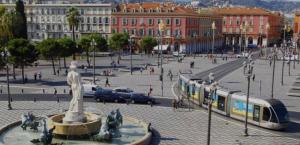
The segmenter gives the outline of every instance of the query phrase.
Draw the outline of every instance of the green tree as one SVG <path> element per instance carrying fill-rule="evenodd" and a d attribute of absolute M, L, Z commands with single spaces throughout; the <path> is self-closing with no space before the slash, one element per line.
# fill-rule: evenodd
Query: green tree
<path fill-rule="evenodd" d="M 10 12 L 6 11 L 6 8 L 2 6 L 0 6 L 0 33 L 1 31 L 0 36 L 0 47 L 3 46 L 5 46 L 9 40 L 13 37 L 13 24 L 14 12 Z"/>
<path fill-rule="evenodd" d="M 54 60 L 60 55 L 59 51 L 60 52 L 59 48 L 60 48 L 58 41 L 55 39 L 46 39 L 44 40 L 37 45 L 38 49 L 43 57 L 46 59 L 51 60 L 53 69 L 53 74 L 56 75 Z"/>
<path fill-rule="evenodd" d="M 25 82 L 24 75 L 24 66 L 26 66 L 30 65 L 37 60 L 38 56 L 38 52 L 35 48 L 33 44 L 31 44 L 28 40 L 21 38 L 17 38 L 19 39 L 13 39 L 8 42 L 8 44 L 7 48 L 11 56 L 9 58 L 12 63 L 17 66 L 21 66 L 22 73 L 22 77 L 23 83 Z"/>
<path fill-rule="evenodd" d="M 64 68 L 66 68 L 66 57 L 72 56 L 74 50 L 77 50 L 78 51 L 76 47 L 76 44 L 72 43 L 75 41 L 73 41 L 69 38 L 65 37 L 66 38 L 60 39 L 58 40 L 60 52 L 60 55 L 58 56 L 63 57 L 64 61 Z"/>
<path fill-rule="evenodd" d="M 99 34 L 90 34 L 89 36 L 91 41 L 93 38 L 97 44 L 95 47 L 97 51 L 107 51 L 108 48 L 106 39 L 104 38 Z"/>
<path fill-rule="evenodd" d="M 144 37 L 140 42 L 140 45 L 143 50 L 144 50 L 146 54 L 149 54 L 157 44 L 157 43 L 156 39 L 150 36 L 146 36 L 148 37 Z"/>
<path fill-rule="evenodd" d="M 85 36 L 81 37 L 81 38 L 78 43 L 81 48 L 85 51 L 87 64 L 88 64 L 88 67 L 90 67 L 90 58 L 89 60 L 90 53 L 89 53 L 91 49 L 91 41 L 90 37 Z"/>
<path fill-rule="evenodd" d="M 14 38 L 22 38 L 27 39 L 27 22 L 25 13 L 24 8 L 24 4 L 22 0 L 17 0 L 16 3 L 16 9 L 15 7 L 16 11 L 15 16 L 14 18 L 17 20 L 14 20 L 14 27 L 13 31 L 14 29 L 13 35 L 14 33 Z"/>
<path fill-rule="evenodd" d="M 129 37 L 128 33 L 115 33 L 110 37 L 109 42 L 109 47 L 119 52 L 119 56 L 120 58 L 120 54 L 121 50 L 127 46 L 128 46 L 129 40 L 128 42 Z"/>
<path fill-rule="evenodd" d="M 70 28 L 71 30 L 72 28 L 72 39 L 75 43 L 75 27 L 77 28 L 80 22 L 80 15 L 78 11 L 75 7 L 70 7 L 72 8 L 68 9 L 67 14 L 67 18 L 68 24 Z M 75 54 L 73 54 L 73 60 L 77 59 L 75 58 Z"/>

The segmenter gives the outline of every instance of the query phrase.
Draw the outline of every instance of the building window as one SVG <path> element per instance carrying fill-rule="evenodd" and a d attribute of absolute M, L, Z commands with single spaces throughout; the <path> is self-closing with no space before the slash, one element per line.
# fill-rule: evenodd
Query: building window
<path fill-rule="evenodd" d="M 90 23 L 90 19 L 91 18 L 87 17 L 87 23 Z"/>
<path fill-rule="evenodd" d="M 180 35 L 180 30 L 178 29 L 176 29 L 174 33 L 175 36 L 180 36 L 181 34 Z"/>
<path fill-rule="evenodd" d="M 140 25 L 144 24 L 144 18 L 140 18 Z"/>
<path fill-rule="evenodd" d="M 166 31 L 166 35 L 169 36 L 171 36 L 171 32 L 170 29 L 167 29 Z"/>
<path fill-rule="evenodd" d="M 229 33 L 232 33 L 232 28 L 229 28 Z"/>
<path fill-rule="evenodd" d="M 175 24 L 178 25 L 180 25 L 180 19 L 176 18 L 175 20 Z"/>
<path fill-rule="evenodd" d="M 112 29 L 112 33 L 117 33 L 117 30 L 116 29 Z"/>
<path fill-rule="evenodd" d="M 170 25 L 171 23 L 171 21 L 168 17 L 166 20 L 166 25 Z"/>
<path fill-rule="evenodd" d="M 109 22 L 109 18 L 107 17 L 105 17 L 105 24 L 108 24 Z"/>
<path fill-rule="evenodd" d="M 226 28 L 224 26 L 223 28 L 223 32 L 226 32 Z"/>
<path fill-rule="evenodd" d="M 153 25 L 153 19 L 148 19 L 148 23 L 149 25 Z"/>
<path fill-rule="evenodd" d="M 136 25 L 136 19 L 134 18 L 131 19 L 131 24 L 132 26 Z"/>
<path fill-rule="evenodd" d="M 240 28 L 236 28 L 236 33 L 239 33 L 240 32 Z"/>
<path fill-rule="evenodd" d="M 99 19 L 99 24 L 102 24 L 102 17 L 97 18 Z"/>
<path fill-rule="evenodd" d="M 236 24 L 239 25 L 240 25 L 240 20 L 238 18 Z"/>
<path fill-rule="evenodd" d="M 139 36 L 144 36 L 144 29 L 139 29 Z"/>
<path fill-rule="evenodd" d="M 131 29 L 131 33 L 132 35 L 136 35 L 136 29 Z"/>
<path fill-rule="evenodd" d="M 97 21 L 96 17 L 93 17 L 93 23 L 97 23 Z"/>
<path fill-rule="evenodd" d="M 159 23 L 163 20 L 160 19 L 157 19 L 157 24 L 161 24 Z"/>
<path fill-rule="evenodd" d="M 148 34 L 149 36 L 153 36 L 153 30 L 152 29 L 148 29 Z"/>
<path fill-rule="evenodd" d="M 113 24 L 117 24 L 116 18 L 113 18 L 112 21 Z"/>
<path fill-rule="evenodd" d="M 128 32 L 126 28 L 123 28 L 123 33 L 127 33 Z"/>
<path fill-rule="evenodd" d="M 122 19 L 122 24 L 125 25 L 127 25 L 127 19 L 125 18 Z"/>

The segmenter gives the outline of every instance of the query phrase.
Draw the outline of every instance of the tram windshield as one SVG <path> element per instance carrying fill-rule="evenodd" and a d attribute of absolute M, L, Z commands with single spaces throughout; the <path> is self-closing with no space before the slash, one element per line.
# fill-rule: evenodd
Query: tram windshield
<path fill-rule="evenodd" d="M 275 112 L 279 120 L 279 124 L 280 123 L 288 122 L 289 121 L 288 112 L 286 108 L 283 103 L 279 102 L 281 101 L 275 100 L 277 101 L 272 101 L 271 105 Z"/>

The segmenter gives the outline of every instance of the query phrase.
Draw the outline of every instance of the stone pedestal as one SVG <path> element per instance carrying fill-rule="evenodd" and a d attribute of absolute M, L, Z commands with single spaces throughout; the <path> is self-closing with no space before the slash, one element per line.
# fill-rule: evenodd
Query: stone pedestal
<path fill-rule="evenodd" d="M 86 122 L 86 118 L 83 113 L 79 112 L 69 111 L 67 111 L 64 118 L 63 119 L 63 123 L 69 124 L 76 123 L 82 123 Z"/>

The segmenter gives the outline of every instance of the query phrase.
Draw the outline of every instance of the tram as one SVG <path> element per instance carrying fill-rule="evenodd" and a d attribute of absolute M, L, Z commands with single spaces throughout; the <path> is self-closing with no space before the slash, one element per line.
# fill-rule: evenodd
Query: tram
<path fill-rule="evenodd" d="M 289 121 L 289 117 L 287 109 L 281 101 L 276 99 L 262 99 L 256 98 L 249 96 L 248 115 L 248 122 L 254 125 L 269 129 L 276 130 L 283 130 L 288 127 Z M 212 111 L 241 121 L 245 121 L 246 109 L 246 100 L 247 96 L 239 91 L 232 91 L 222 87 L 218 86 L 217 90 L 212 96 L 213 101 L 212 106 Z M 193 102 L 198 105 L 204 108 L 208 108 L 208 102 L 209 96 L 210 86 L 206 84 L 200 80 L 192 80 L 187 77 L 189 76 L 180 75 L 179 77 L 178 88 L 181 95 L 189 98 Z"/>

